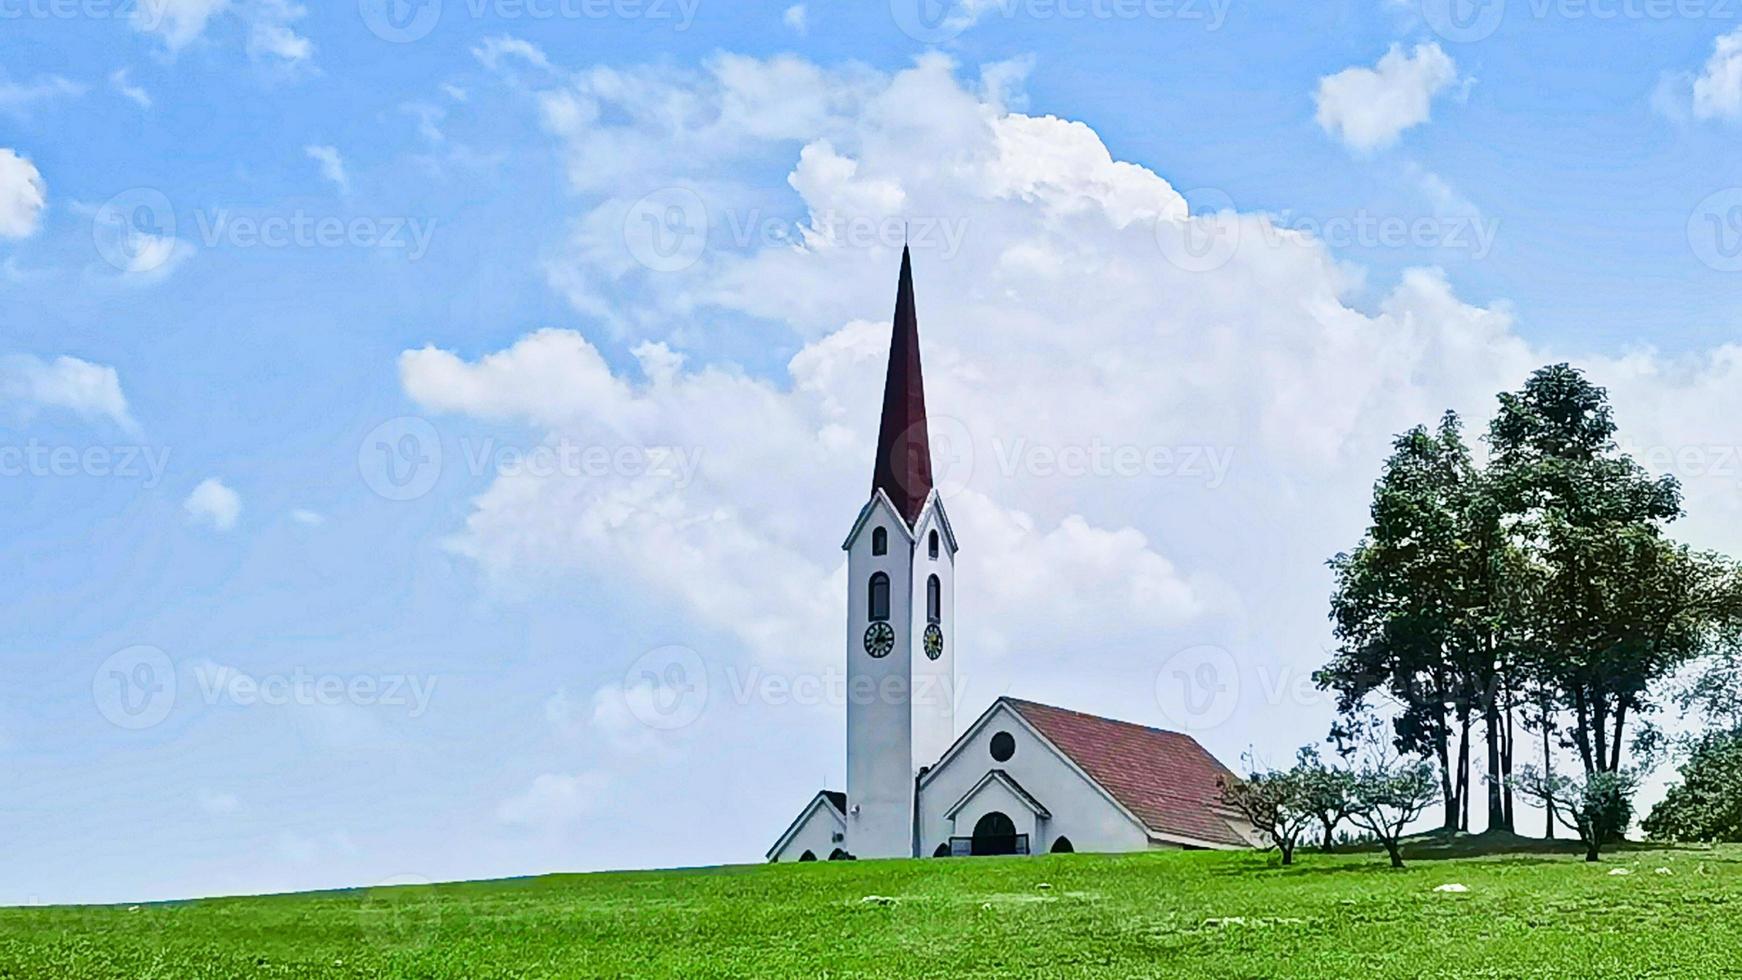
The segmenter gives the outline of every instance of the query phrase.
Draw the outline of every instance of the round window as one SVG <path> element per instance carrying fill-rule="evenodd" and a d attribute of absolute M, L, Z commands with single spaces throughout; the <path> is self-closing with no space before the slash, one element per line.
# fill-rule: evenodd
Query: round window
<path fill-rule="evenodd" d="M 990 753 L 994 760 L 1001 763 L 1007 761 L 1013 757 L 1015 750 L 1014 738 L 1010 733 L 1000 731 L 993 736 L 990 743 Z"/>

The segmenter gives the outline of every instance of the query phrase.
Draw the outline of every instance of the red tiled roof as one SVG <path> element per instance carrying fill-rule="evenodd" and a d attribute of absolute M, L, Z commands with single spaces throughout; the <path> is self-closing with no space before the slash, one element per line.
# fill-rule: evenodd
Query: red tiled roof
<path fill-rule="evenodd" d="M 1006 698 L 1011 707 L 1153 832 L 1221 844 L 1250 845 L 1219 814 L 1220 781 L 1237 778 L 1190 736 L 1018 699 Z"/>

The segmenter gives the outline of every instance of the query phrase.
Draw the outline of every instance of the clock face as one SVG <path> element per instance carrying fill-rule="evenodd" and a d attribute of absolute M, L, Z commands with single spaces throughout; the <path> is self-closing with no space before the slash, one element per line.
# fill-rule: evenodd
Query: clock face
<path fill-rule="evenodd" d="M 935 623 L 929 625 L 925 631 L 923 639 L 925 653 L 928 658 L 935 661 L 941 657 L 943 650 L 943 635 L 939 626 Z"/>
<path fill-rule="evenodd" d="M 867 629 L 864 636 L 864 646 L 868 654 L 874 658 L 882 658 L 886 656 L 892 651 L 895 641 L 895 634 L 893 629 L 887 622 L 879 621 L 871 624 Z"/>

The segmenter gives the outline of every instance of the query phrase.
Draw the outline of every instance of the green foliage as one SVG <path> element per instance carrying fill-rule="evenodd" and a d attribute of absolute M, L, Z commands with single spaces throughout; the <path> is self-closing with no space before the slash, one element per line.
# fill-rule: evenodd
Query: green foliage
<path fill-rule="evenodd" d="M 395 978 L 666 977 L 1550 977 L 1731 976 L 1742 926 L 1742 848 L 1692 851 L 1630 849 L 1623 858 L 1635 873 L 1619 878 L 1540 844 L 1536 854 L 1435 860 L 1405 844 L 1409 868 L 1390 871 L 1368 853 L 1315 856 L 1310 865 L 1281 869 L 1272 857 L 1248 852 L 1165 852 L 919 861 L 824 862 L 683 871 L 615 873 L 102 908 L 37 907 L 0 910 L 0 976 L 57 980 L 88 978 Z M 1463 894 L 1436 893 L 1447 882 L 1467 886 Z"/>
<path fill-rule="evenodd" d="M 1302 834 L 1316 816 L 1307 806 L 1302 780 L 1297 770 L 1258 769 L 1248 757 L 1249 773 L 1245 778 L 1222 786 L 1221 801 L 1236 811 L 1257 829 L 1279 851 L 1283 865 L 1292 864 L 1295 847 Z"/>
<path fill-rule="evenodd" d="M 1621 840 L 1633 817 L 1633 798 L 1639 786 L 1639 775 L 1632 770 L 1602 771 L 1576 776 L 1544 773 L 1533 766 L 1525 766 L 1515 779 L 1516 787 L 1526 796 L 1554 806 L 1556 816 L 1567 828 L 1575 831 L 1587 849 L 1587 861 L 1597 861 L 1602 846 Z"/>
<path fill-rule="evenodd" d="M 1681 782 L 1673 786 L 1642 823 L 1642 829 L 1653 839 L 1676 841 L 1742 841 L 1742 731 L 1712 732 L 1697 741 L 1686 763 L 1680 768 Z"/>
<path fill-rule="evenodd" d="M 1366 757 L 1352 775 L 1352 803 L 1350 816 L 1353 822 L 1373 835 L 1384 847 L 1394 868 L 1404 868 L 1400 845 L 1404 832 L 1439 795 L 1432 765 L 1424 761 L 1413 761 L 1393 755 L 1381 744 L 1373 743 Z"/>

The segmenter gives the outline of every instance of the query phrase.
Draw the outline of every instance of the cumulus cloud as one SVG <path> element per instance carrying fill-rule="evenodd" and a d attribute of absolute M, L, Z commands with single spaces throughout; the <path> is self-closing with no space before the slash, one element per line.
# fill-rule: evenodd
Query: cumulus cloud
<path fill-rule="evenodd" d="M 783 22 L 790 29 L 802 36 L 808 33 L 808 12 L 805 4 L 800 3 L 787 7 L 783 14 Z"/>
<path fill-rule="evenodd" d="M 1702 119 L 1718 118 L 1733 119 L 1742 118 L 1742 27 L 1719 37 L 1714 41 L 1714 48 L 1703 69 L 1692 81 L 1692 109 L 1695 116 Z"/>
<path fill-rule="evenodd" d="M 0 148 L 0 238 L 23 238 L 34 234 L 39 225 L 40 217 L 46 203 L 46 184 L 40 173 L 31 161 L 12 149 Z"/>
<path fill-rule="evenodd" d="M 696 73 L 651 69 L 583 69 L 533 91 L 585 209 L 547 274 L 581 314 L 582 327 L 536 329 L 496 351 L 466 355 L 435 345 L 401 354 L 402 387 L 426 413 L 527 429 L 533 445 L 624 451 L 604 472 L 501 472 L 478 496 L 450 544 L 496 581 L 568 575 L 674 610 L 674 628 L 734 641 L 704 654 L 814 670 L 839 664 L 846 578 L 838 547 L 868 489 L 903 223 L 912 240 L 939 487 L 960 540 L 956 637 L 973 704 L 1008 690 L 1140 718 L 1154 717 L 1156 668 L 1170 652 L 1213 642 L 1255 672 L 1223 752 L 1269 725 L 1295 725 L 1276 739 L 1321 735 L 1323 717 L 1266 700 L 1323 662 L 1327 556 L 1351 545 L 1365 523 L 1368 491 L 1393 434 L 1456 408 L 1481 428 L 1495 400 L 1543 363 L 1572 357 L 1612 390 L 1628 432 L 1652 446 L 1723 445 L 1742 398 L 1742 356 L 1731 350 L 1680 359 L 1545 349 L 1523 339 L 1507 304 L 1469 304 L 1438 269 L 1411 269 L 1375 293 L 1321 241 L 1252 213 L 1198 214 L 1160 173 L 1113 157 L 1092 128 L 1063 118 L 1016 113 L 934 56 L 892 76 L 794 61 L 725 58 Z M 788 215 L 787 235 L 776 242 L 713 240 L 690 267 L 653 274 L 626 242 L 622 222 L 639 193 L 687 180 L 719 224 L 751 211 Z M 1716 460 L 1690 495 L 1689 539 L 1708 546 L 1741 545 L 1742 506 Z M 631 691 L 610 687 L 564 704 L 562 715 L 589 738 L 632 729 Z M 772 370 L 745 371 L 717 346 L 719 337 L 793 353 Z M 1207 262 L 1168 249 L 1182 227 L 1224 246 Z M 1467 208 L 1449 187 L 1422 176 L 1425 208 Z M 639 169 L 604 182 L 586 160 L 616 167 L 615 147 Z"/>
<path fill-rule="evenodd" d="M 332 183 L 343 193 L 348 193 L 350 189 L 349 179 L 344 160 L 337 148 L 329 145 L 309 145 L 304 148 L 305 155 L 318 164 L 322 177 Z"/>
<path fill-rule="evenodd" d="M 196 486 L 182 504 L 190 523 L 207 526 L 220 531 L 228 531 L 235 527 L 242 508 L 240 497 L 235 491 L 216 478 L 208 478 Z"/>
<path fill-rule="evenodd" d="M 213 17 L 231 6 L 230 0 L 154 0 L 149 3 L 142 3 L 133 8 L 131 22 L 137 31 L 158 35 L 170 53 L 178 52 L 203 34 L 208 23 Z"/>
<path fill-rule="evenodd" d="M 538 775 L 527 789 L 502 801 L 497 807 L 496 816 L 504 824 L 548 832 L 558 832 L 571 826 L 578 820 L 597 809 L 610 786 L 610 778 L 605 774 L 594 770 L 572 774 L 546 773 Z"/>
<path fill-rule="evenodd" d="M 1409 53 L 1395 43 L 1373 68 L 1355 66 L 1322 78 L 1316 94 L 1317 122 L 1326 132 L 1338 136 L 1350 148 L 1364 153 L 1394 144 L 1403 131 L 1429 120 L 1432 99 L 1457 81 L 1457 69 L 1452 59 L 1435 43 L 1419 44 Z"/>
<path fill-rule="evenodd" d="M 136 429 L 115 368 L 61 355 L 50 362 L 28 355 L 0 356 L 0 399 L 28 412 L 46 408 L 70 411 L 88 419 L 106 419 L 125 429 Z"/>

